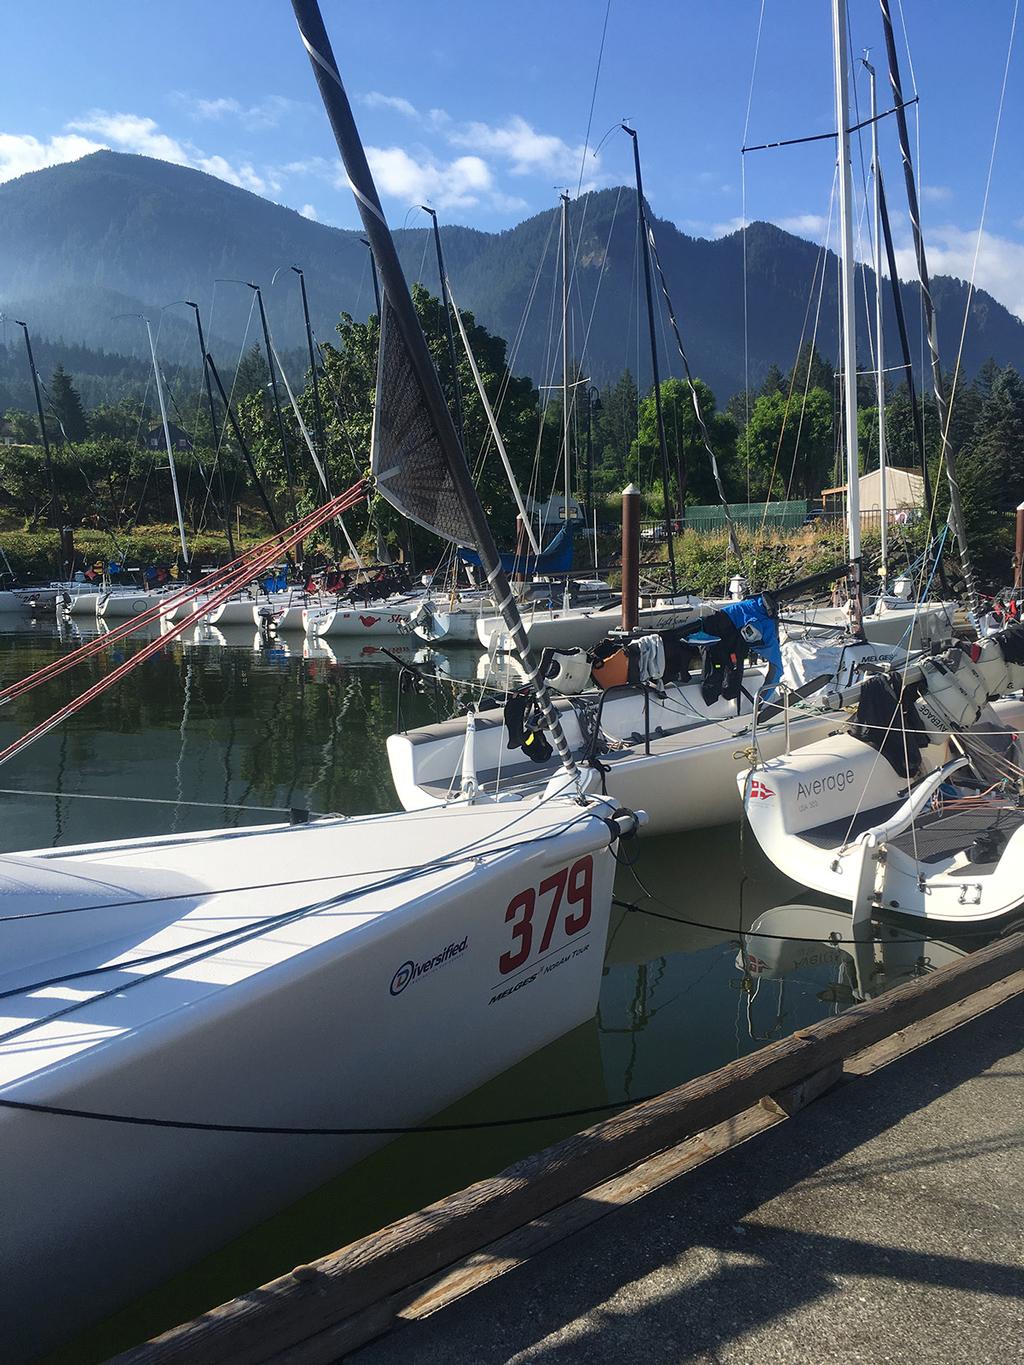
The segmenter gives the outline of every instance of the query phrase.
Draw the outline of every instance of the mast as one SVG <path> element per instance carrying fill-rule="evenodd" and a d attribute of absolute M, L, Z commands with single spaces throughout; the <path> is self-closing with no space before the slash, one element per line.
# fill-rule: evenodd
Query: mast
<path fill-rule="evenodd" d="M 833 46 L 838 155 L 843 369 L 844 385 L 844 425 L 847 460 L 847 512 L 850 567 L 851 624 L 855 633 L 861 633 L 862 599 L 860 564 L 861 557 L 858 442 L 857 437 L 857 365 L 854 281 L 855 264 L 852 229 L 852 179 L 850 153 L 847 72 L 847 21 L 845 0 L 832 0 Z"/>
<path fill-rule="evenodd" d="M 323 415 L 318 383 L 317 367 L 315 357 L 308 303 L 303 271 L 300 267 L 293 265 L 290 270 L 298 275 L 311 376 L 314 413 L 314 426 L 317 448 L 326 469 L 326 457 Z M 330 498 L 330 488 L 326 487 L 325 491 Z"/>
<path fill-rule="evenodd" d="M 206 361 L 206 346 L 198 304 L 185 299 L 184 303 L 194 311 L 211 422 L 214 452 L 220 488 L 222 513 L 230 556 L 235 557 L 235 547 L 223 468 L 220 457 L 220 443 L 215 406 L 209 370 Z"/>
<path fill-rule="evenodd" d="M 367 247 L 370 260 L 370 267 L 374 294 L 378 318 L 381 316 L 381 302 L 380 287 L 376 263 L 370 241 L 365 238 L 359 238 L 363 245 Z"/>
<path fill-rule="evenodd" d="M 885 245 L 891 288 L 903 363 L 914 428 L 915 444 L 922 472 L 925 502 L 929 509 L 932 505 L 932 492 L 931 481 L 925 449 L 922 416 L 917 400 L 912 361 L 900 283 L 885 196 L 884 180 L 880 178 L 878 183 L 882 233 Z M 938 561 L 938 572 L 941 592 L 945 598 L 949 595 L 944 560 L 940 554 Z"/>
<path fill-rule="evenodd" d="M 664 517 L 672 595 L 677 594 L 678 586 L 672 528 L 672 502 L 668 452 L 660 387 L 660 376 L 657 351 L 656 325 L 652 285 L 649 233 L 643 191 L 637 132 L 623 123 L 622 128 L 632 138 L 638 211 L 638 220 L 642 241 L 646 301 L 656 417 L 664 494 Z M 680 489 L 681 499 L 684 492 Z"/>
<path fill-rule="evenodd" d="M 229 422 L 242 454 L 254 486 L 266 512 L 274 533 L 280 533 L 279 522 L 257 472 L 250 452 L 234 413 L 211 354 L 207 352 L 204 358 L 209 371 L 212 375 L 225 408 Z"/>
<path fill-rule="evenodd" d="M 562 384 L 563 406 L 563 466 L 564 510 L 563 525 L 568 526 L 571 494 L 570 437 L 571 427 L 570 394 L 569 309 L 570 266 L 569 261 L 569 227 L 568 220 L 569 198 L 568 193 L 562 193 L 561 199 L 562 312 Z M 569 584 L 566 578 L 563 591 L 563 607 L 567 610 L 569 606 Z"/>
<path fill-rule="evenodd" d="M 452 379 L 452 397 L 456 430 L 461 445 L 465 445 L 462 399 L 458 373 L 457 357 L 451 318 L 452 307 L 443 257 L 441 239 L 436 211 L 432 208 L 421 204 L 421 209 L 431 217 L 440 284 L 440 296 L 444 316 Z"/>
<path fill-rule="evenodd" d="M 970 557 L 954 453 L 949 437 L 949 411 L 940 364 L 935 313 L 922 231 L 895 41 L 888 0 L 880 0 L 886 43 L 889 73 L 893 96 L 918 272 L 924 307 L 934 392 L 939 415 L 941 460 L 944 466 L 950 495 L 950 518 L 957 541 L 961 566 L 965 582 L 968 610 L 973 614 L 979 609 L 979 598 Z"/>
<path fill-rule="evenodd" d="M 298 275 L 311 378 L 314 413 L 314 426 L 316 446 L 320 459 L 317 463 L 317 471 L 323 481 L 325 496 L 329 499 L 333 496 L 327 457 L 324 422 L 318 380 L 318 376 L 303 268 L 293 265 L 290 270 Z M 327 530 L 331 540 L 333 553 L 337 555 L 339 548 L 336 522 L 332 519 L 328 524 Z M 287 387 L 287 378 L 282 367 L 281 372 Z"/>
<path fill-rule="evenodd" d="M 295 17 L 332 127 L 384 287 L 387 304 L 400 331 L 406 357 L 436 435 L 450 485 L 458 499 L 464 519 L 472 533 L 491 592 L 508 629 L 558 755 L 568 775 L 581 784 L 582 777 L 573 758 L 538 664 L 534 662 L 526 633 L 475 487 L 408 291 L 392 237 L 383 212 L 316 0 L 292 0 Z"/>
<path fill-rule="evenodd" d="M 881 279 L 881 251 L 880 168 L 878 145 L 876 74 L 874 67 L 865 58 L 861 62 L 869 74 L 871 127 L 872 139 L 871 148 L 873 183 L 873 266 L 875 281 L 876 381 L 878 412 L 878 439 L 880 482 L 880 550 L 881 556 L 880 577 L 883 593 L 888 580 L 887 553 L 888 544 L 887 505 L 887 459 L 886 436 L 883 302 Z"/>
<path fill-rule="evenodd" d="M 276 378 L 275 361 L 271 344 L 266 314 L 260 286 L 248 282 L 248 286 L 256 294 L 264 339 L 277 427 L 287 480 L 292 518 L 293 523 L 298 521 L 297 506 L 292 466 L 287 444 Z M 301 539 L 296 545 L 296 559 L 301 563 L 303 559 L 303 545 Z"/>
<path fill-rule="evenodd" d="M 148 318 L 143 316 L 147 332 L 166 447 L 168 458 L 183 561 L 187 567 L 189 561 L 187 543 L 175 463 L 170 435 L 163 388 L 150 322 Z"/>
<path fill-rule="evenodd" d="M 36 369 L 27 323 L 15 319 L 17 325 L 23 329 L 24 337 L 33 385 L 46 467 L 51 490 L 51 517 L 53 525 L 59 529 L 62 518 L 57 491 L 56 475 L 47 433 L 40 390 L 38 373 Z"/>

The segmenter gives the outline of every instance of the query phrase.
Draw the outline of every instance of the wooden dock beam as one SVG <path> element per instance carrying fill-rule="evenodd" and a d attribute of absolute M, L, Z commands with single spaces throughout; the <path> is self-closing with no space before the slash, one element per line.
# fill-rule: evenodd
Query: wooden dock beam
<path fill-rule="evenodd" d="M 598 1124 L 307 1266 L 302 1267 L 116 1358 L 118 1365 L 256 1365 L 326 1365 L 386 1331 L 397 1317 L 421 1317 L 573 1232 L 801 1109 L 846 1075 L 864 1074 L 1024 990 L 1024 932 L 1018 930 L 957 962 L 778 1041 Z"/>

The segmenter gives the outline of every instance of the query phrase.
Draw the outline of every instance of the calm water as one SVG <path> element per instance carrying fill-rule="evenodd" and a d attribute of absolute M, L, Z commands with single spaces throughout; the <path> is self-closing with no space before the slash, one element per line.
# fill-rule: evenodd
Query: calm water
<path fill-rule="evenodd" d="M 290 807 L 358 814 L 396 809 L 384 745 L 397 720 L 416 725 L 445 715 L 466 686 L 454 683 L 400 691 L 398 666 L 376 648 L 356 645 L 305 650 L 299 635 L 265 647 L 252 632 L 238 631 L 199 643 L 177 641 L 67 723 L 0 769 L 1 851 L 277 820 Z M 619 872 L 616 895 L 653 913 L 614 912 L 598 1015 L 591 1021 L 445 1111 L 443 1122 L 536 1115 L 650 1095 L 714 1068 L 852 1002 L 849 964 L 835 948 L 814 943 L 845 927 L 841 915 L 811 906 L 764 928 L 795 937 L 757 948 L 785 960 L 785 976 L 745 977 L 737 963 L 738 933 L 773 907 L 816 899 L 779 876 L 737 826 L 641 843 L 636 866 Z M 74 1342 L 52 1361 L 101 1359 L 490 1173 L 594 1120 L 542 1121 L 484 1131 L 404 1137 Z M 0 746 L 44 718 L 139 647 L 132 639 L 0 710 Z M 59 640 L 53 622 L 0 619 L 0 678 L 4 685 L 38 668 L 85 637 Z M 892 983 L 957 957 L 958 947 L 892 935 L 886 951 Z M 397 641 L 388 646 L 405 657 L 436 661 L 459 679 L 477 678 L 477 656 L 465 650 L 435 657 Z"/>

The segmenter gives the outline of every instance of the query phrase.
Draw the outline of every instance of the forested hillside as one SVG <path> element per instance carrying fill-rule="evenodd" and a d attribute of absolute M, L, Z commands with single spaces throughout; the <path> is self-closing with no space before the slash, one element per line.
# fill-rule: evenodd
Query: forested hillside
<path fill-rule="evenodd" d="M 154 160 L 104 151 L 0 185 L 0 312 L 29 322 L 39 342 L 79 344 L 108 354 L 95 360 L 56 350 L 51 354 L 78 375 L 90 397 L 113 397 L 112 387 L 93 382 L 111 374 L 110 354 L 145 359 L 145 334 L 139 319 L 119 315 L 146 312 L 160 325 L 160 352 L 168 364 L 197 362 L 193 317 L 175 300 L 194 299 L 202 306 L 210 342 L 223 368 L 233 365 L 251 316 L 252 293 L 231 279 L 261 284 L 278 346 L 295 351 L 304 341 L 294 263 L 305 269 L 314 326 L 321 339 L 331 338 L 342 311 L 363 321 L 374 308 L 368 254 L 356 233 L 333 229 L 195 170 Z M 558 349 L 552 338 L 552 303 L 557 277 L 555 208 L 502 233 L 490 234 L 459 227 L 443 227 L 444 248 L 455 297 L 494 333 L 510 339 L 514 371 L 550 383 Z M 632 189 L 608 189 L 573 203 L 570 223 L 578 246 L 573 311 L 574 350 L 594 382 L 604 385 L 629 367 L 643 391 L 649 382 L 636 269 L 636 204 Z M 693 238 L 654 216 L 658 247 L 693 366 L 724 401 L 744 384 L 743 243 L 739 233 L 716 240 Z M 749 378 L 758 387 L 773 364 L 787 371 L 793 364 L 821 275 L 820 248 L 766 223 L 753 223 L 746 232 Z M 974 300 L 963 364 L 969 378 L 987 358 L 1024 368 L 1024 325 L 983 291 Z M 407 274 L 437 292 L 436 269 L 425 226 L 395 233 Z M 941 277 L 934 281 L 941 340 L 951 352 L 959 335 L 967 286 Z M 834 257 L 826 261 L 816 346 L 833 363 L 837 349 Z M 17 355 L 0 353 L 0 406 L 24 406 L 26 374 Z M 918 316 L 914 289 L 904 286 L 908 316 Z M 665 372 L 679 372 L 671 355 Z M 128 375 L 139 371 L 115 362 Z"/>

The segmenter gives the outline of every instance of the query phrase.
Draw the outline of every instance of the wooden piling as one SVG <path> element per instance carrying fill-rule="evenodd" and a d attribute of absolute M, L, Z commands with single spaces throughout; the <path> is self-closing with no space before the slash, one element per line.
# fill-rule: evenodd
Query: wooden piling
<path fill-rule="evenodd" d="M 640 508 L 640 490 L 631 482 L 622 492 L 622 572 L 621 595 L 621 626 L 623 631 L 632 632 L 637 628 L 639 617 Z"/>

